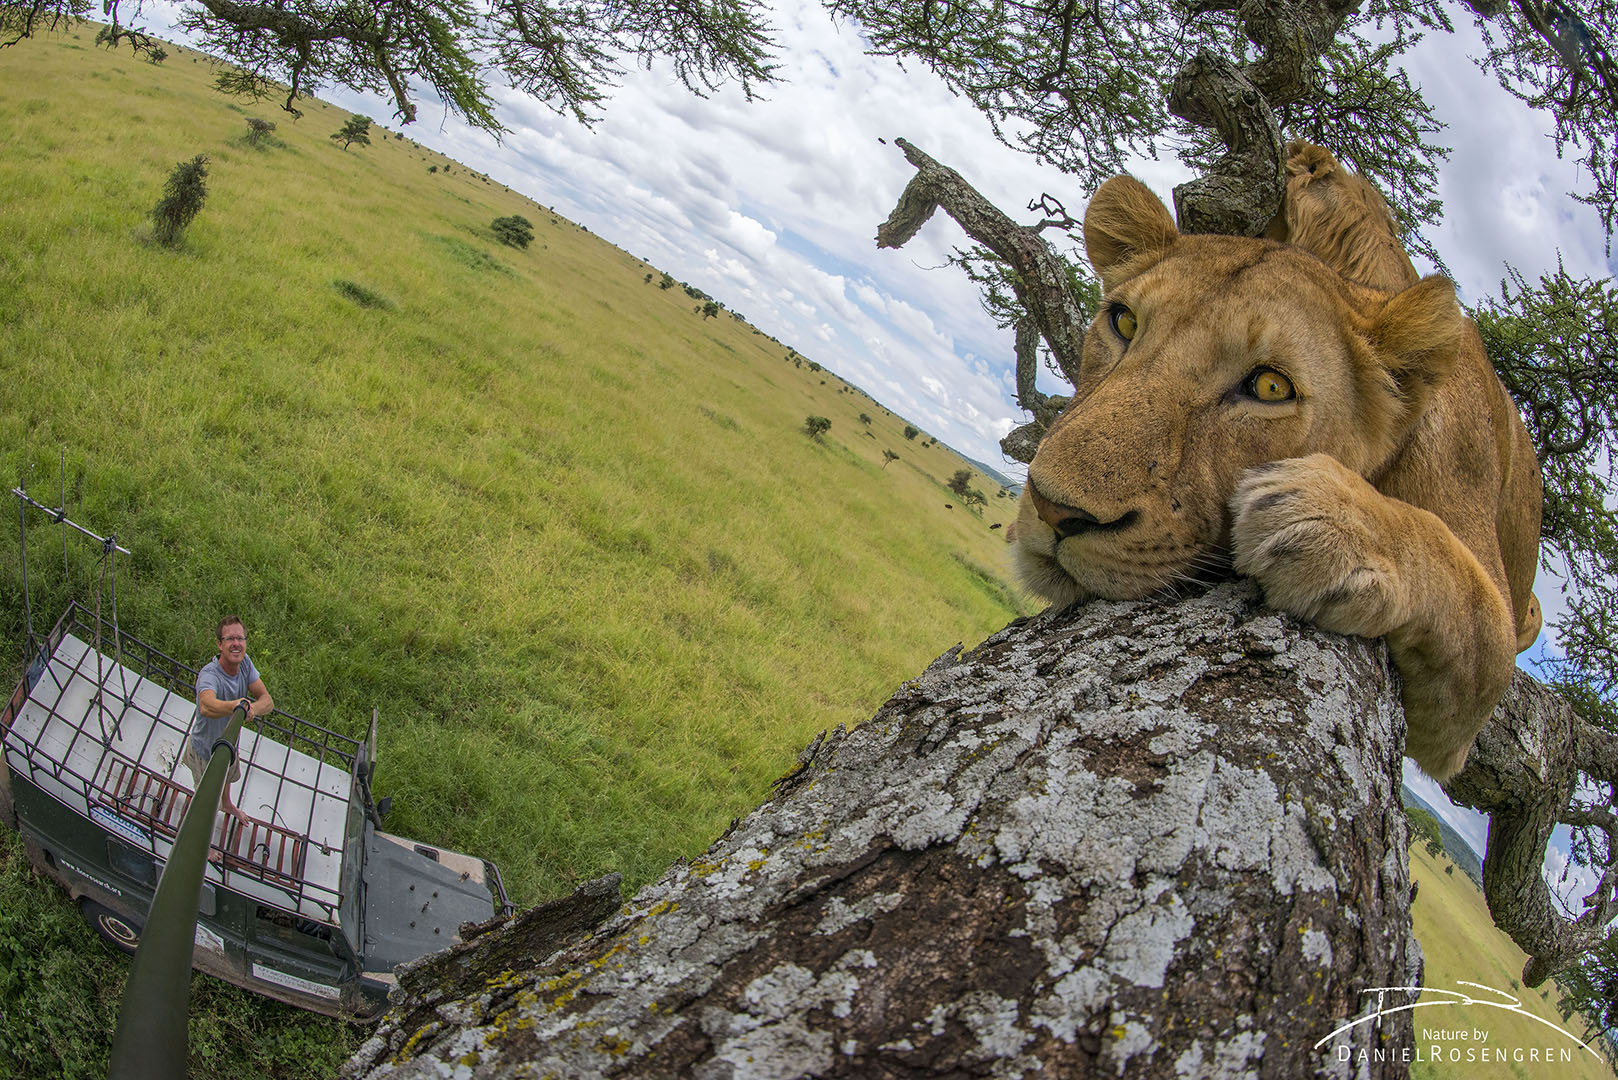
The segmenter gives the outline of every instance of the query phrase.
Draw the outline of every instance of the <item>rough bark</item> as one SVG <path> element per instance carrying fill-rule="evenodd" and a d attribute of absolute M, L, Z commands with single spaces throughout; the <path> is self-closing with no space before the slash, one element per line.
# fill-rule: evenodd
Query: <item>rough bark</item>
<path fill-rule="evenodd" d="M 1570 808 L 1580 772 L 1610 784 L 1618 780 L 1618 756 L 1612 735 L 1581 721 L 1564 699 L 1519 670 L 1504 700 L 1478 738 L 1465 768 L 1443 786 L 1452 800 L 1490 815 L 1483 879 L 1485 895 L 1495 921 L 1529 957 L 1521 979 L 1525 986 L 1536 987 L 1599 943 L 1618 914 L 1618 864 L 1610 863 L 1584 912 L 1574 921 L 1563 916 L 1554 902 L 1542 870 L 1551 833 L 1559 822 L 1605 829 L 1609 852 L 1618 852 L 1618 823 L 1609 810 L 1575 810 Z"/>
<path fill-rule="evenodd" d="M 1265 230 L 1280 208 L 1284 191 L 1281 170 L 1283 147 L 1277 121 L 1266 97 L 1234 63 L 1205 51 L 1180 70 L 1169 98 L 1169 111 L 1200 126 L 1213 127 L 1229 149 L 1205 175 L 1177 186 L 1173 192 L 1177 219 L 1182 232 L 1256 237 Z"/>
<path fill-rule="evenodd" d="M 915 1077 L 1221 1077 L 1402 1076 L 1411 1033 L 1408 1011 L 1338 1036 L 1348 1059 L 1320 1039 L 1376 1004 L 1368 989 L 1418 983 L 1420 953 L 1410 935 L 1405 819 L 1398 798 L 1404 720 L 1381 645 L 1327 635 L 1262 609 L 1251 586 L 1230 583 L 1174 604 L 1100 602 L 1014 624 L 965 656 L 952 649 L 895 694 L 866 725 L 817 738 L 768 799 L 697 859 L 677 864 L 591 931 L 604 891 L 553 907 L 573 928 L 552 934 L 546 916 L 524 915 L 404 974 L 393 1010 L 345 1071 L 349 1077 Z"/>

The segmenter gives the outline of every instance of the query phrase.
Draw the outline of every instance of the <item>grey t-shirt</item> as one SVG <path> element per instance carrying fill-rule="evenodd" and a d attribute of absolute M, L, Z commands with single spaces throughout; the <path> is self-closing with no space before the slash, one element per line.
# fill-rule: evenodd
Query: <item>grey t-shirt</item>
<path fill-rule="evenodd" d="M 216 656 L 200 672 L 195 686 L 199 703 L 203 689 L 211 689 L 219 701 L 232 702 L 249 696 L 248 687 L 259 679 L 259 675 L 250 658 L 245 656 L 234 676 L 226 674 Z M 224 733 L 229 721 L 229 714 L 216 718 L 202 716 L 198 708 L 191 732 L 193 750 L 205 761 L 211 753 L 212 746 Z"/>

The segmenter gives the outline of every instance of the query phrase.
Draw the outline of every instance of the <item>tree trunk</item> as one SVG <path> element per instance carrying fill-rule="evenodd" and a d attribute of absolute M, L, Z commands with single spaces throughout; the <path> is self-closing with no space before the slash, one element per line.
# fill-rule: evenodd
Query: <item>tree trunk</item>
<path fill-rule="evenodd" d="M 695 861 L 681 861 L 619 908 L 614 882 L 523 914 L 402 973 L 393 1010 L 344 1071 L 347 1076 L 755 1077 L 1220 1077 L 1403 1076 L 1412 1043 L 1408 1010 L 1328 1035 L 1377 1007 L 1375 989 L 1419 983 L 1420 952 L 1410 934 L 1406 825 L 1399 797 L 1404 722 L 1382 646 L 1325 634 L 1263 609 L 1251 585 L 1233 582 L 1172 604 L 1098 602 L 1013 624 L 965 656 L 952 649 L 895 694 L 867 724 L 819 737 L 770 797 Z"/>

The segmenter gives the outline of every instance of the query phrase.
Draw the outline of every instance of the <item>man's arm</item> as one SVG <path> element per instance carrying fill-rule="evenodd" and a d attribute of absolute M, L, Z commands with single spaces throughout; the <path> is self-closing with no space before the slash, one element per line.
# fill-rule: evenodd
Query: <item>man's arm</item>
<path fill-rule="evenodd" d="M 254 680 L 248 687 L 248 691 L 253 700 L 248 710 L 250 717 L 260 717 L 269 713 L 275 705 L 261 677 Z"/>
<path fill-rule="evenodd" d="M 234 699 L 226 701 L 219 698 L 211 688 L 204 688 L 199 692 L 198 701 L 198 708 L 200 713 L 207 718 L 213 719 L 228 716 L 233 710 L 238 702 Z M 262 686 L 261 681 L 258 685 Z"/>
<path fill-rule="evenodd" d="M 205 688 L 200 691 L 198 699 L 198 707 L 203 716 L 213 719 L 229 716 L 238 703 L 238 699 L 220 699 L 211 688 Z M 248 717 L 256 718 L 267 714 L 274 709 L 274 703 L 261 677 L 248 686 L 249 698 L 243 699 L 249 701 Z"/>

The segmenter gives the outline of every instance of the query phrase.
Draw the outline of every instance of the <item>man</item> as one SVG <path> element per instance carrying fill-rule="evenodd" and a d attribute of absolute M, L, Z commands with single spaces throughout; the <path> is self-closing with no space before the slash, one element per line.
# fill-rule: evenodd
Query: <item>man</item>
<path fill-rule="evenodd" d="M 245 630 L 239 617 L 232 615 L 221 620 L 216 631 L 218 655 L 203 668 L 197 679 L 197 714 L 185 746 L 183 759 L 199 785 L 215 742 L 223 736 L 230 716 L 238 704 L 246 704 L 249 718 L 262 716 L 274 709 L 274 702 L 245 649 Z M 223 791 L 223 806 L 228 813 L 238 813 L 231 799 L 230 786 L 241 779 L 240 763 L 233 763 Z"/>

